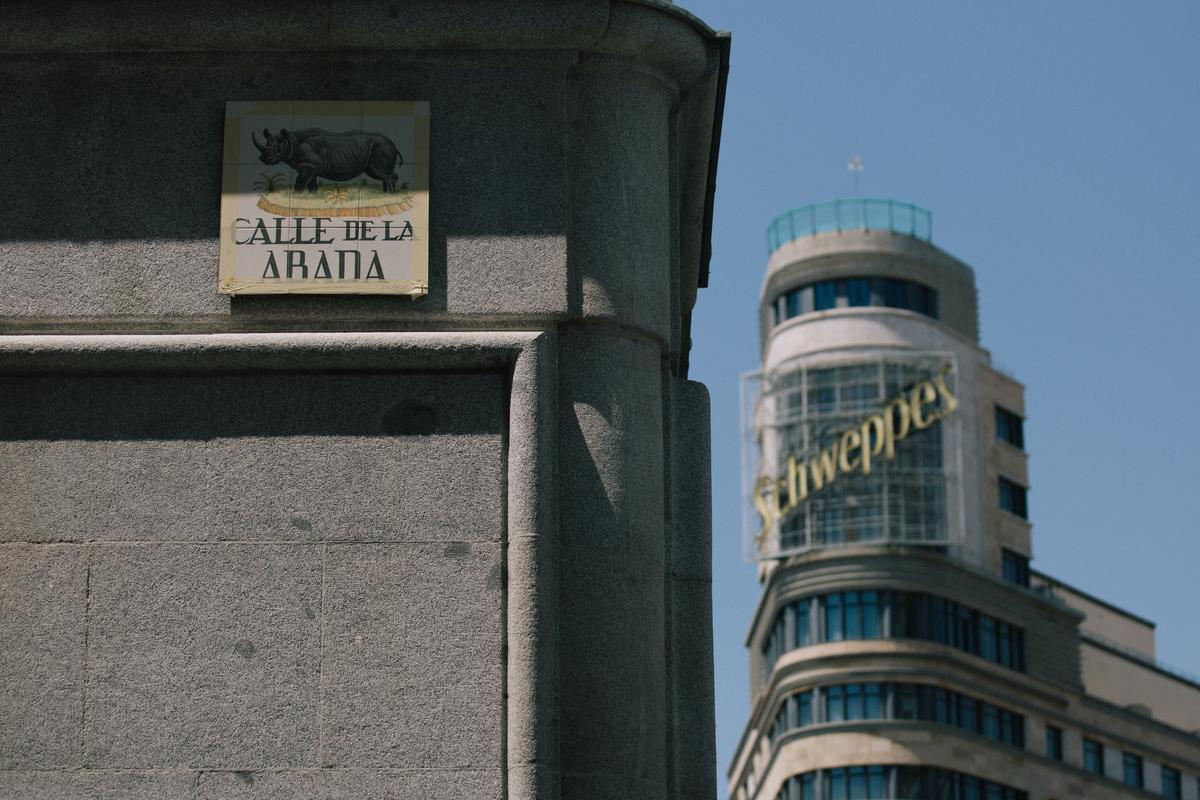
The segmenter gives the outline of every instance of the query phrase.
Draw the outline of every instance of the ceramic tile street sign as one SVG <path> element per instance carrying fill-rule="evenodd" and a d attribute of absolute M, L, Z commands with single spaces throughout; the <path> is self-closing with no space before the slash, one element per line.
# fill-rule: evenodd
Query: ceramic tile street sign
<path fill-rule="evenodd" d="M 221 209 L 220 292 L 228 294 L 400 294 L 420 297 L 428 291 L 429 109 L 428 102 L 264 101 L 227 103 Z"/>

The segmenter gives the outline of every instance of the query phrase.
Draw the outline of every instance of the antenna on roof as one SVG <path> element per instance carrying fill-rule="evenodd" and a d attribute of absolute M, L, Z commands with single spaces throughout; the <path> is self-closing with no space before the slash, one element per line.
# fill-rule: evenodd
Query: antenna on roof
<path fill-rule="evenodd" d="M 853 177 L 854 197 L 860 197 L 860 178 L 861 174 L 864 170 L 864 165 L 862 159 L 859 155 L 854 155 L 848 163 L 847 168 Z"/>

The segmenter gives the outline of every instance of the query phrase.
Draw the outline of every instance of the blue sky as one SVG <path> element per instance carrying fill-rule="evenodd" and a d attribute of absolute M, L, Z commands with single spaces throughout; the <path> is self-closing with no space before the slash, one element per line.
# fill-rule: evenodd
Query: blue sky
<path fill-rule="evenodd" d="M 1026 384 L 1035 567 L 1158 623 L 1158 654 L 1163 661 L 1200 673 L 1200 639 L 1195 621 L 1200 540 L 1195 498 L 1200 495 L 1200 362 L 1196 351 L 1200 292 L 1200 2 L 919 2 L 682 0 L 681 4 L 715 28 L 733 31 L 731 68 L 720 158 L 710 288 L 701 292 L 694 319 L 693 378 L 707 383 L 713 398 L 714 576 L 719 784 L 724 797 L 724 774 L 748 711 L 748 680 L 743 638 L 759 591 L 753 567 L 742 561 L 740 545 L 738 379 L 757 364 L 756 306 L 766 258 L 765 229 L 772 217 L 792 206 L 854 194 L 846 163 L 856 153 L 864 160 L 861 194 L 912 201 L 933 211 L 933 242 L 975 268 L 980 299 L 982 342 L 999 364 Z"/>

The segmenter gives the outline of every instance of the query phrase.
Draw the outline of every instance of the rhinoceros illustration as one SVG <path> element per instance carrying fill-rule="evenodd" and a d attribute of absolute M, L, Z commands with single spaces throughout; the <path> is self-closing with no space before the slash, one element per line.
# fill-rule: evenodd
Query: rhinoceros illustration
<path fill-rule="evenodd" d="M 398 176 L 396 171 L 403 160 L 395 145 L 386 135 L 355 130 L 338 133 L 332 133 L 316 127 L 290 132 L 282 128 L 278 136 L 274 136 L 265 127 L 261 136 L 255 131 L 251 132 L 252 141 L 261 154 L 259 160 L 268 165 L 284 163 L 296 170 L 297 174 L 294 187 L 296 192 L 317 192 L 318 177 L 331 181 L 345 181 L 352 180 L 363 174 L 382 181 L 384 192 L 395 193 Z"/>

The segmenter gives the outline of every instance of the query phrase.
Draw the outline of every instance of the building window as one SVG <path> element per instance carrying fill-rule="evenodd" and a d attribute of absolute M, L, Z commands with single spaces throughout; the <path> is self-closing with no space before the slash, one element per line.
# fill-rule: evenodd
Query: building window
<path fill-rule="evenodd" d="M 1023 486 L 1000 476 L 999 481 L 999 501 L 1000 508 L 1013 514 L 1023 519 L 1028 519 L 1027 496 L 1027 489 Z"/>
<path fill-rule="evenodd" d="M 871 280 L 868 278 L 857 278 L 846 281 L 847 289 L 848 305 L 852 307 L 869 306 L 871 303 Z"/>
<path fill-rule="evenodd" d="M 773 323 L 777 325 L 787 320 L 807 313 L 845 307 L 890 307 L 912 311 L 934 318 L 938 317 L 937 291 L 922 284 L 907 280 L 866 276 L 841 280 L 825 280 L 790 289 L 777 297 L 773 305 L 774 311 Z"/>
<path fill-rule="evenodd" d="M 1023 555 L 1007 549 L 1002 549 L 1002 565 L 1003 579 L 1010 583 L 1027 588 L 1030 586 L 1029 565 L 1029 558 Z"/>
<path fill-rule="evenodd" d="M 836 307 L 837 301 L 837 286 L 835 281 L 824 281 L 814 285 L 815 297 L 815 306 L 814 310 L 819 311 L 832 309 Z"/>
<path fill-rule="evenodd" d="M 816 800 L 816 786 L 820 786 L 822 800 L 855 800 L 894 797 L 903 800 L 926 800 L 930 798 L 961 798 L 965 800 L 1027 800 L 1028 795 L 1025 791 L 966 774 L 937 767 L 900 765 L 869 765 L 826 769 L 793 776 L 786 781 L 775 800 Z"/>
<path fill-rule="evenodd" d="M 1123 781 L 1126 785 L 1137 788 L 1143 788 L 1144 784 L 1143 761 L 1141 757 L 1127 752 L 1125 752 L 1122 759 L 1123 773 Z"/>
<path fill-rule="evenodd" d="M 1163 764 L 1162 769 L 1161 782 L 1162 796 L 1176 800 L 1181 800 L 1181 776 L 1179 771 Z"/>
<path fill-rule="evenodd" d="M 825 642 L 884 638 L 924 640 L 946 645 L 1018 671 L 1025 671 L 1024 634 L 1021 628 L 939 596 L 915 592 L 861 590 L 834 593 L 798 599 L 777 612 L 761 648 L 763 679 L 767 680 L 776 661 L 790 648 Z M 792 641 L 788 642 L 787 615 L 793 612 L 797 621 Z M 809 619 L 820 620 L 820 631 L 815 631 Z M 890 620 L 886 631 L 883 620 Z"/>
<path fill-rule="evenodd" d="M 873 591 L 851 591 L 824 595 L 825 619 L 825 641 L 872 639 L 880 637 L 881 619 L 881 612 L 878 593 Z"/>
<path fill-rule="evenodd" d="M 934 722 L 960 728 L 1021 749 L 1025 747 L 1025 718 L 1021 714 L 948 689 L 921 684 L 869 682 L 830 685 L 792 695 L 782 703 L 768 732 L 768 737 L 774 745 L 787 730 L 822 723 L 835 723 L 868 720 L 892 719 Z M 813 713 L 815 697 L 818 706 L 817 715 Z"/>
<path fill-rule="evenodd" d="M 796 604 L 796 626 L 795 639 L 797 647 L 802 647 L 810 644 L 812 636 L 810 612 L 811 603 L 808 599 L 804 599 Z"/>
<path fill-rule="evenodd" d="M 1063 761 L 1063 732 L 1060 728 L 1048 724 L 1046 727 L 1046 756 L 1051 759 L 1061 762 Z"/>
<path fill-rule="evenodd" d="M 813 695 L 813 691 L 806 691 L 797 695 L 798 706 L 797 719 L 798 727 L 807 727 L 813 723 L 813 715 L 812 711 Z"/>
<path fill-rule="evenodd" d="M 1085 771 L 1095 774 L 1104 775 L 1104 751 L 1103 746 L 1100 742 L 1085 737 L 1083 740 L 1083 766 Z"/>
<path fill-rule="evenodd" d="M 1024 446 L 1023 429 L 1023 421 L 1022 417 L 998 405 L 995 408 L 997 438 L 1023 450 Z"/>

